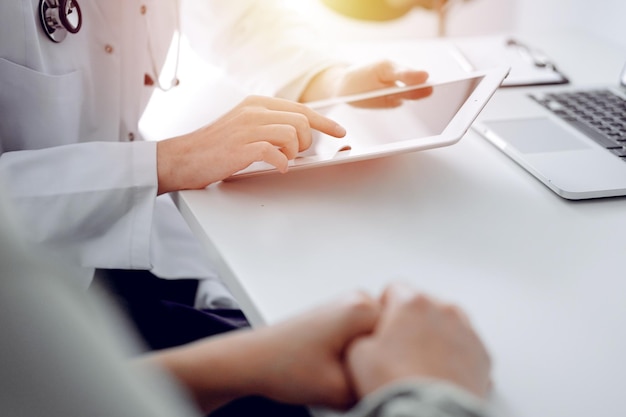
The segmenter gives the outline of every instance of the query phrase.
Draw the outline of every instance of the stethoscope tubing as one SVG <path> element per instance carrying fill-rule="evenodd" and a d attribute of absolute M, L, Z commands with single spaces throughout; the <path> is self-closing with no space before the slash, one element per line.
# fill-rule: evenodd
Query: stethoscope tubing
<path fill-rule="evenodd" d="M 83 22 L 82 13 L 77 0 L 40 0 L 39 7 L 40 22 L 43 30 L 49 39 L 56 43 L 62 42 L 66 37 L 68 33 L 76 34 L 80 31 Z M 178 72 L 180 49 L 180 29 L 179 0 L 175 0 L 177 27 L 177 48 L 174 75 L 169 85 L 163 86 L 160 79 L 160 73 L 158 69 L 153 56 L 152 45 L 148 44 L 152 65 L 152 70 L 155 77 L 155 83 L 157 87 L 163 91 L 167 91 L 179 84 L 177 76 Z M 76 12 L 75 22 L 70 21 L 69 16 Z"/>

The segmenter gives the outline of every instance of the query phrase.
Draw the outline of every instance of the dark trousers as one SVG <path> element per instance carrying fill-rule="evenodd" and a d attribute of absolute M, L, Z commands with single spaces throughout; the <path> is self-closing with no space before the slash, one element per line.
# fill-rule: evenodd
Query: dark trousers
<path fill-rule="evenodd" d="M 119 307 L 127 316 L 136 329 L 149 350 L 157 350 L 177 346 L 210 336 L 250 326 L 241 310 L 226 309 L 220 310 L 201 310 L 193 308 L 198 281 L 194 279 L 172 280 L 159 279 L 148 271 L 136 270 L 99 270 L 93 284 L 107 289 Z M 233 401 L 216 411 L 210 416 L 224 417 L 247 416 L 308 417 L 309 414 L 305 407 L 284 404 L 260 397 L 247 397 Z"/>

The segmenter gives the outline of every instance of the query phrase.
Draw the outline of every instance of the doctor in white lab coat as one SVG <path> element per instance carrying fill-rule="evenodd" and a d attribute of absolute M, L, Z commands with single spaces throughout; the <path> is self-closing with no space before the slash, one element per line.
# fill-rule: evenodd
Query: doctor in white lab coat
<path fill-rule="evenodd" d="M 330 60 L 327 53 L 311 41 L 316 38 L 309 27 L 296 20 L 276 0 L 184 0 L 181 6 L 174 0 L 78 0 L 83 20 L 79 31 L 56 44 L 45 33 L 39 16 L 42 0 L 17 0 L 0 2 L 0 134 L 0 174 L 7 180 L 8 190 L 27 226 L 26 233 L 34 241 L 44 244 L 73 264 L 76 281 L 88 286 L 95 269 L 145 269 L 162 278 L 202 278 L 212 297 L 205 306 L 236 306 L 204 255 L 166 192 L 190 188 L 202 188 L 261 158 L 284 170 L 288 159 L 307 146 L 311 127 L 340 137 L 344 132 L 331 121 L 301 105 L 284 100 L 258 97 L 243 103 L 221 119 L 199 131 L 158 143 L 143 141 L 137 123 L 154 88 L 159 86 L 159 72 L 175 31 L 182 28 L 202 55 L 217 58 L 226 71 L 263 95 L 303 101 L 391 85 L 398 81 L 414 84 L 425 81 L 427 74 L 419 71 L 401 71 L 385 62 L 355 71 Z M 253 114 L 252 118 L 241 123 L 241 114 Z"/>

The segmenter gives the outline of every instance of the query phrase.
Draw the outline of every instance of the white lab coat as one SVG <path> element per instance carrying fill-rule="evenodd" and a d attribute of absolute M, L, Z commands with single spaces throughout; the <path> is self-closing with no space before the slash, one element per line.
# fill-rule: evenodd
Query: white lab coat
<path fill-rule="evenodd" d="M 216 274 L 168 196 L 157 197 L 156 143 L 142 141 L 136 126 L 154 87 L 143 85 L 146 73 L 154 79 L 153 64 L 162 65 L 176 26 L 175 0 L 79 0 L 83 16 L 83 29 L 58 44 L 51 42 L 42 31 L 38 15 L 38 0 L 16 0 L 0 2 L 0 102 L 0 170 L 25 222 L 25 232 L 33 240 L 44 244 L 71 261 L 76 269 L 76 280 L 88 284 L 96 268 L 149 269 L 162 278 L 200 278 L 219 283 Z M 219 57 L 219 63 L 234 76 L 257 88 L 255 92 L 296 98 L 309 77 L 330 63 L 323 53 L 304 44 L 314 37 L 302 24 L 285 17 L 278 0 L 186 0 L 182 6 L 183 28 L 203 56 Z M 293 34 L 285 37 L 281 31 L 286 28 Z"/>

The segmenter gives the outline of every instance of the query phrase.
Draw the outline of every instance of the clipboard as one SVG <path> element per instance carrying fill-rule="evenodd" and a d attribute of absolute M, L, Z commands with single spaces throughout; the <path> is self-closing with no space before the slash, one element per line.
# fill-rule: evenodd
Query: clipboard
<path fill-rule="evenodd" d="M 541 50 L 521 41 L 515 37 L 505 36 L 465 38 L 454 41 L 455 53 L 457 59 L 464 68 L 469 71 L 482 70 L 492 67 L 503 66 L 509 66 L 511 69 L 509 74 L 500 87 L 514 87 L 548 85 L 566 84 L 570 81 L 557 67 L 555 63 L 545 54 Z"/>

